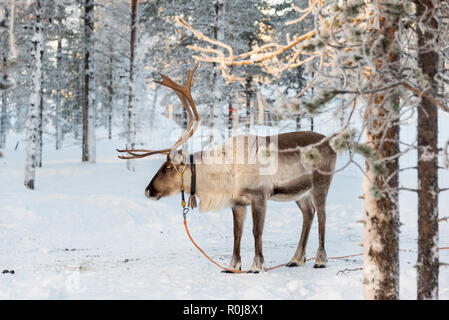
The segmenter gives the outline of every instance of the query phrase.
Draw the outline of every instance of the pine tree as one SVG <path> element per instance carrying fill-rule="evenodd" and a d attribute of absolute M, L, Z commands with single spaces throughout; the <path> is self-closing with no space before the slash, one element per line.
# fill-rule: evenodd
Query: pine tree
<path fill-rule="evenodd" d="M 417 132 L 418 152 L 418 246 L 417 273 L 417 298 L 421 300 L 438 299 L 439 254 L 438 249 L 438 197 L 439 193 L 438 180 L 438 107 L 431 101 L 424 97 L 418 110 Z M 418 56 L 418 62 L 423 74 L 430 83 L 425 95 L 436 96 L 438 84 L 435 79 L 439 66 L 439 56 L 436 51 L 427 49 L 432 41 L 438 28 L 437 22 L 434 15 L 435 13 L 434 2 L 430 0 L 415 1 L 417 11 L 417 15 L 420 20 L 421 25 L 427 28 L 417 27 L 418 45 L 419 49 Z"/>

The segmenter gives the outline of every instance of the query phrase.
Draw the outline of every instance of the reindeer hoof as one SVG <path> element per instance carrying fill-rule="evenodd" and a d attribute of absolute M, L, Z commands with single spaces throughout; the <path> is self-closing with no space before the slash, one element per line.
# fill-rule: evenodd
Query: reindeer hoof
<path fill-rule="evenodd" d="M 229 273 L 227 274 L 239 273 L 236 271 L 241 271 L 241 268 L 238 268 L 240 269 L 235 271 L 229 270 L 222 270 L 221 273 Z"/>
<path fill-rule="evenodd" d="M 248 273 L 258 274 L 260 271 L 256 270 L 249 270 Z"/>
<path fill-rule="evenodd" d="M 291 261 L 286 264 L 286 267 L 297 267 L 305 265 L 306 261 L 306 257 L 305 256 L 302 263 L 294 262 L 296 261 Z"/>
<path fill-rule="evenodd" d="M 286 264 L 286 267 L 297 267 L 300 265 L 295 262 L 290 262 Z"/>
<path fill-rule="evenodd" d="M 324 268 L 327 266 L 324 264 L 314 264 L 313 268 Z"/>

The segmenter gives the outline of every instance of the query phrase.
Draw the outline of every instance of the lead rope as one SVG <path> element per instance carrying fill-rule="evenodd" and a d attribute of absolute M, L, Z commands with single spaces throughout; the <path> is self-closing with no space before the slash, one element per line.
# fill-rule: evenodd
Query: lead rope
<path fill-rule="evenodd" d="M 196 243 L 191 236 L 189 230 L 187 226 L 186 216 L 189 211 L 188 207 L 183 206 L 184 227 L 189 238 L 195 247 L 209 260 L 217 266 L 225 271 L 232 273 L 248 273 L 248 271 L 244 271 L 240 270 L 226 268 L 222 266 L 216 262 L 205 253 Z M 352 254 L 343 256 L 335 257 L 330 257 L 327 259 L 337 260 L 342 259 L 346 259 L 351 257 L 362 256 L 363 252 L 358 254 Z M 270 271 L 287 265 L 287 263 L 282 263 L 284 264 L 277 265 L 266 269 L 268 270 L 266 271 Z M 449 247 L 440 247 L 439 250 L 449 250 Z M 312 258 L 306 259 L 307 262 L 310 261 L 317 259 L 314 257 Z M 409 252 L 406 250 L 399 250 L 402 252 Z"/>
<path fill-rule="evenodd" d="M 232 273 L 247 273 L 247 271 L 243 271 L 239 270 L 229 269 L 222 266 L 216 262 L 205 253 L 196 243 L 191 236 L 187 225 L 186 216 L 189 210 L 189 208 L 183 208 L 184 226 L 187 234 L 192 243 L 206 258 L 217 266 L 225 271 Z"/>
<path fill-rule="evenodd" d="M 217 266 L 222 269 L 229 272 L 234 273 L 247 273 L 247 271 L 236 270 L 230 269 L 223 267 L 208 256 L 196 243 L 191 236 L 187 224 L 187 215 L 190 210 L 186 205 L 184 192 L 184 188 L 183 175 L 186 168 L 186 164 L 181 172 L 179 171 L 174 163 L 172 163 L 177 173 L 181 180 L 181 185 L 180 189 L 181 193 L 181 202 L 184 226 L 187 234 L 193 245 L 209 260 Z M 189 199 L 189 204 L 193 210 L 196 206 L 196 199 L 192 201 L 195 197 L 195 190 L 191 190 L 191 193 Z M 191 172 L 195 173 L 194 165 L 192 167 L 193 171 Z M 191 155 L 191 162 L 193 165 L 193 160 Z M 195 177 L 192 177 L 192 181 L 194 181 Z M 195 186 L 195 183 L 192 185 Z"/>

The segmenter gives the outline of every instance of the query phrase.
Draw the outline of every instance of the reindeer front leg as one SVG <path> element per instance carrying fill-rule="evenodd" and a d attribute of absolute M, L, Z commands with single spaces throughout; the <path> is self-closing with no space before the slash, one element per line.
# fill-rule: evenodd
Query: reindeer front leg
<path fill-rule="evenodd" d="M 233 215 L 234 233 L 234 244 L 233 255 L 230 263 L 227 269 L 237 270 L 241 270 L 241 266 L 240 245 L 243 232 L 244 221 L 246 216 L 246 206 L 236 206 L 232 208 Z M 230 271 L 221 271 L 227 273 Z"/>
<path fill-rule="evenodd" d="M 249 272 L 252 273 L 264 272 L 268 270 L 267 269 L 264 263 L 264 259 L 262 251 L 262 236 L 266 211 L 266 198 L 259 197 L 252 200 L 251 204 L 253 223 L 253 232 L 255 243 L 255 255 L 254 259 L 253 264 Z"/>

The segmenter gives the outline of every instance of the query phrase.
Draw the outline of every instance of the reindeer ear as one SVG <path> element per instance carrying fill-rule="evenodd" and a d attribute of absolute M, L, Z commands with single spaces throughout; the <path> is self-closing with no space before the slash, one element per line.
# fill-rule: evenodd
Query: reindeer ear
<path fill-rule="evenodd" d="M 174 151 L 171 155 L 172 159 L 172 161 L 177 165 L 181 164 L 186 163 L 187 156 L 188 156 L 186 152 L 183 152 L 183 150 L 176 150 L 178 151 Z"/>

